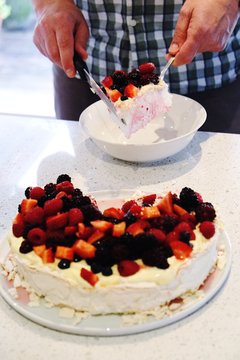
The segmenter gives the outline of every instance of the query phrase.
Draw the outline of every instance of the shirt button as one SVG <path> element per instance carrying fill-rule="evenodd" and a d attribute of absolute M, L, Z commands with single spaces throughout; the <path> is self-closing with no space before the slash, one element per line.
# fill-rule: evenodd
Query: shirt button
<path fill-rule="evenodd" d="M 129 19 L 128 23 L 129 25 L 130 26 L 134 26 L 132 27 L 136 26 L 137 22 L 135 19 Z"/>

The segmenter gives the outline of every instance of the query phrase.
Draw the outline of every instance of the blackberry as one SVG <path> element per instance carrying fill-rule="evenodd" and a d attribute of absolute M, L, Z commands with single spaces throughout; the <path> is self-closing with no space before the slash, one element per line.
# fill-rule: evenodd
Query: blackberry
<path fill-rule="evenodd" d="M 25 196 L 28 200 L 30 197 L 30 193 L 32 189 L 32 187 L 27 187 L 24 194 L 25 194 Z"/>
<path fill-rule="evenodd" d="M 190 233 L 187 231 L 184 231 L 180 232 L 179 236 L 179 240 L 189 245 L 190 239 Z"/>
<path fill-rule="evenodd" d="M 179 196 L 181 204 L 182 207 L 189 212 L 195 209 L 199 204 L 199 200 L 197 195 L 195 191 L 190 188 L 186 187 L 182 189 Z"/>
<path fill-rule="evenodd" d="M 30 242 L 26 240 L 22 241 L 22 242 L 19 249 L 20 253 L 26 254 L 32 251 L 33 249 L 33 248 Z"/>
<path fill-rule="evenodd" d="M 63 196 L 64 197 L 61 197 L 62 202 L 63 200 L 63 206 L 62 211 L 65 212 L 69 210 L 73 207 L 73 203 L 72 199 L 68 198 L 67 196 Z"/>
<path fill-rule="evenodd" d="M 96 274 L 101 273 L 103 268 L 101 264 L 98 263 L 93 261 L 91 264 L 91 271 Z"/>
<path fill-rule="evenodd" d="M 164 269 L 168 268 L 169 266 L 167 259 L 165 256 L 163 247 L 156 247 L 152 249 L 144 252 L 142 258 L 143 263 L 148 266 L 155 266 L 159 268 Z"/>
<path fill-rule="evenodd" d="M 118 243 L 114 244 L 111 250 L 111 256 L 115 264 L 123 260 L 128 258 L 129 256 L 129 250 L 126 244 L 125 244 L 121 242 L 116 242 Z"/>
<path fill-rule="evenodd" d="M 172 196 L 172 200 L 173 204 L 175 204 L 181 206 L 181 202 L 178 196 L 176 195 L 178 194 L 173 194 Z"/>
<path fill-rule="evenodd" d="M 68 181 L 71 182 L 71 177 L 67 174 L 62 174 L 58 176 L 56 183 L 58 184 L 64 181 Z"/>
<path fill-rule="evenodd" d="M 133 223 L 136 222 L 137 218 L 135 215 L 130 212 L 129 212 L 123 217 L 123 222 L 124 220 L 126 222 L 126 226 L 128 226 Z"/>
<path fill-rule="evenodd" d="M 123 101 L 128 100 L 128 96 L 124 95 L 122 95 L 120 99 L 122 100 L 120 101 Z"/>
<path fill-rule="evenodd" d="M 196 218 L 198 222 L 208 221 L 212 221 L 215 219 L 216 215 L 216 214 L 215 210 L 213 206 L 210 202 L 203 202 L 199 204 L 199 205 L 195 210 L 195 212 Z"/>
<path fill-rule="evenodd" d="M 56 188 L 56 185 L 52 183 L 50 183 L 44 186 L 45 193 L 47 194 L 47 195 L 52 193 L 55 192 Z"/>
<path fill-rule="evenodd" d="M 153 224 L 158 228 L 159 228 L 166 233 L 168 233 L 173 230 L 178 223 L 179 223 L 179 219 L 177 215 L 171 215 L 165 214 L 156 219 L 154 219 Z"/>
<path fill-rule="evenodd" d="M 82 197 L 83 195 L 82 191 L 78 188 L 75 188 L 73 191 L 72 196 L 75 197 Z"/>
<path fill-rule="evenodd" d="M 128 74 L 128 78 L 129 82 L 133 84 L 134 86 L 139 87 L 142 85 L 140 83 L 141 75 L 138 69 L 134 69 Z"/>
<path fill-rule="evenodd" d="M 86 224 L 89 224 L 89 222 L 95 220 L 102 219 L 103 217 L 102 213 L 93 205 L 91 204 L 89 205 L 85 205 L 81 207 L 81 209 L 83 213 Z"/>
<path fill-rule="evenodd" d="M 159 75 L 157 74 L 152 74 L 150 77 L 150 82 L 154 84 L 155 85 L 157 85 L 159 82 Z"/>
<path fill-rule="evenodd" d="M 116 85 L 118 87 L 123 87 L 127 85 L 128 84 L 128 80 L 127 75 L 125 72 L 121 71 L 116 71 L 112 74 L 113 84 Z"/>
<path fill-rule="evenodd" d="M 71 261 L 67 259 L 61 259 L 58 264 L 58 267 L 61 269 L 68 269 L 70 267 L 71 263 Z"/>

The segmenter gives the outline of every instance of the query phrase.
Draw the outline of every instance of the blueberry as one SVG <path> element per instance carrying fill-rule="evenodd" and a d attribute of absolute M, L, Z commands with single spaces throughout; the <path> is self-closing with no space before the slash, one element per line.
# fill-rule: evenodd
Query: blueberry
<path fill-rule="evenodd" d="M 61 259 L 58 264 L 58 267 L 61 269 L 68 269 L 70 267 L 71 261 L 67 259 Z"/>

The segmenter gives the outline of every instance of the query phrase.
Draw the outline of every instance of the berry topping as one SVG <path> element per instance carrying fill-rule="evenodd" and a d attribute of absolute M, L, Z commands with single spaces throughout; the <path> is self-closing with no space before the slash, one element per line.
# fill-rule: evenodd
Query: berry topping
<path fill-rule="evenodd" d="M 140 267 L 135 261 L 126 260 L 122 260 L 122 261 L 118 263 L 118 270 L 120 275 L 125 277 L 133 275 L 139 271 Z"/>
<path fill-rule="evenodd" d="M 128 84 L 125 88 L 124 91 L 124 95 L 128 97 L 129 98 L 133 98 L 137 96 L 138 91 L 139 91 L 137 87 L 132 84 Z"/>
<path fill-rule="evenodd" d="M 86 268 L 82 268 L 80 272 L 80 276 L 85 280 L 92 286 L 94 286 L 99 280 L 98 276 L 91 271 L 87 270 Z"/>
<path fill-rule="evenodd" d="M 201 232 L 206 239 L 209 239 L 214 236 L 215 232 L 215 225 L 210 221 L 204 221 L 200 224 L 200 228 L 199 226 Z"/>
<path fill-rule="evenodd" d="M 196 208 L 195 213 L 196 211 L 196 217 L 197 221 L 201 222 L 206 221 L 212 221 L 215 219 L 216 215 L 216 214 L 215 210 L 212 204 L 208 202 L 203 202 Z"/>
<path fill-rule="evenodd" d="M 38 227 L 31 229 L 28 233 L 27 237 L 29 242 L 34 246 L 45 244 L 46 240 L 46 232 L 40 228 L 36 228 Z"/>
<path fill-rule="evenodd" d="M 58 176 L 56 183 L 58 184 L 64 181 L 68 181 L 71 182 L 71 177 L 67 174 L 62 174 Z"/>
<path fill-rule="evenodd" d="M 149 74 L 153 73 L 156 69 L 155 65 L 153 63 L 149 62 L 150 63 L 145 63 L 140 65 L 139 68 L 140 73 L 145 74 Z"/>
<path fill-rule="evenodd" d="M 199 194 L 198 194 L 194 191 L 191 189 L 187 187 L 184 187 L 180 193 L 180 198 L 181 206 L 188 211 L 191 211 L 195 209 L 199 204 Z"/>

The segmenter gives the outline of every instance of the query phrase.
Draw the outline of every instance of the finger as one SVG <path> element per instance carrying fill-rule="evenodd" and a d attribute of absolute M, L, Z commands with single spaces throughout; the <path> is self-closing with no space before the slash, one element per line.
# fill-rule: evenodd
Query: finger
<path fill-rule="evenodd" d="M 176 54 L 186 40 L 187 36 L 187 32 L 189 25 L 191 17 L 191 12 L 189 11 L 184 10 L 184 6 L 179 15 L 174 34 L 169 50 L 170 55 L 176 55 Z"/>
<path fill-rule="evenodd" d="M 67 76 L 71 78 L 75 76 L 76 72 L 73 62 L 74 48 L 74 40 L 73 31 L 71 31 L 71 28 L 67 28 L 63 30 L 65 31 L 56 31 L 56 39 L 58 46 L 59 54 L 60 56 L 61 66 L 67 75 Z"/>
<path fill-rule="evenodd" d="M 82 26 L 79 26 L 77 32 L 76 30 L 75 39 L 75 48 L 83 60 L 86 60 L 88 56 L 87 50 L 87 45 L 89 37 L 89 31 L 87 27 L 86 26 L 80 27 Z"/>
<path fill-rule="evenodd" d="M 199 46 L 200 46 L 198 42 L 194 40 L 194 37 L 189 37 L 181 47 L 179 51 L 176 55 L 175 57 L 174 64 L 175 66 L 179 66 L 181 65 L 190 63 L 199 51 Z"/>

